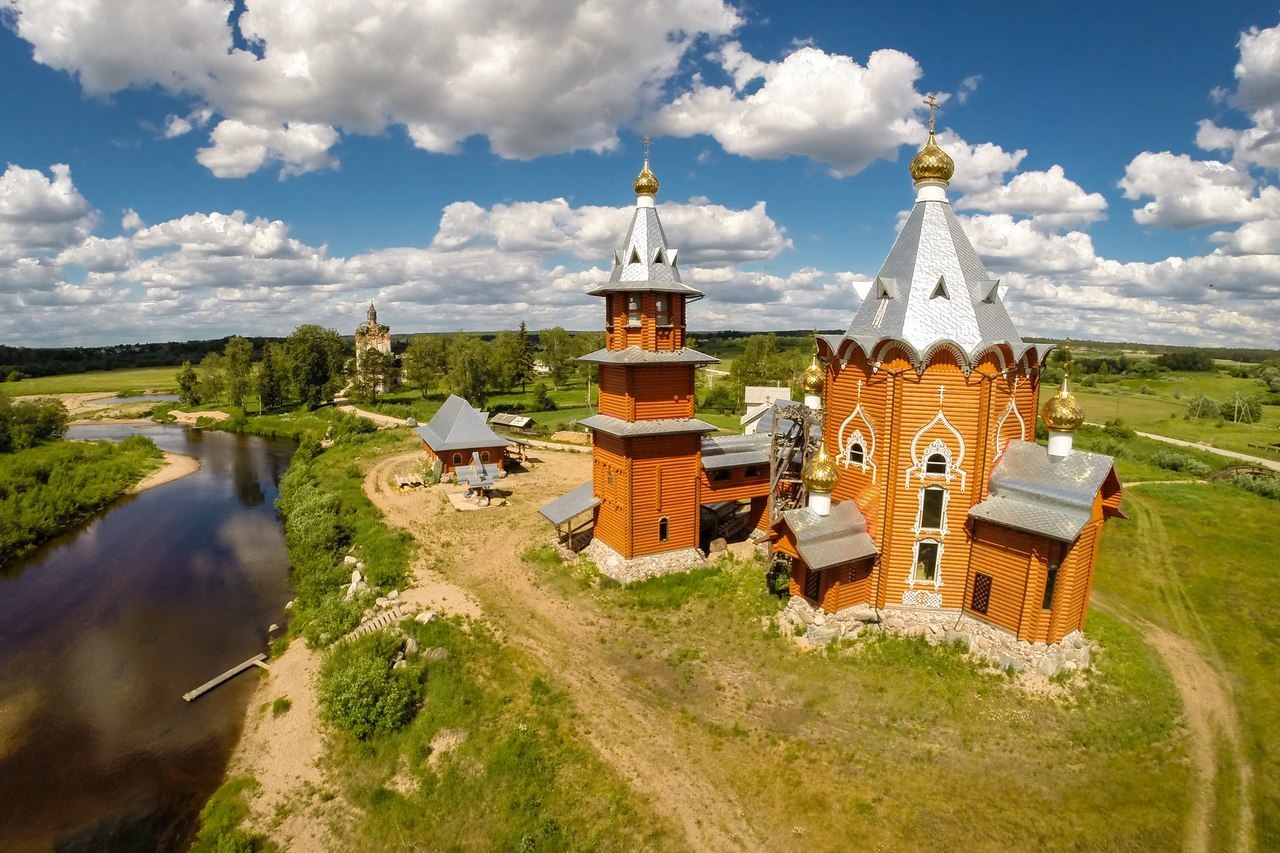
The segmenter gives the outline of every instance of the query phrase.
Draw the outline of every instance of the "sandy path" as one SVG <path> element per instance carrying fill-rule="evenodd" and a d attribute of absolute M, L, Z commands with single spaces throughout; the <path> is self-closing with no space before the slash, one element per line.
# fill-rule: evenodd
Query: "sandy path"
<path fill-rule="evenodd" d="M 351 404 L 339 404 L 335 407 L 341 411 L 356 415 L 371 421 L 383 429 L 405 426 L 405 420 L 385 415 L 360 409 Z"/>
<path fill-rule="evenodd" d="M 420 454 L 412 451 L 380 460 L 367 474 L 365 491 L 392 524 L 409 530 L 429 549 L 443 538 L 449 541 L 450 577 L 483 607 L 485 614 L 503 626 L 506 641 L 532 654 L 572 698 L 586 737 L 601 758 L 614 767 L 625 782 L 654 805 L 656 812 L 670 816 L 690 848 L 702 850 L 735 850 L 754 846 L 755 835 L 747 824 L 745 811 L 725 786 L 716 782 L 715 753 L 682 737 L 678 709 L 653 707 L 612 665 L 606 653 L 609 625 L 536 585 L 518 555 L 528 544 L 549 540 L 553 531 L 535 511 L 540 505 L 591 477 L 591 457 L 570 453 L 543 452 L 530 460 L 528 469 L 501 482 L 501 491 L 510 492 L 510 505 L 483 512 L 456 513 L 441 498 L 440 487 L 401 493 L 389 484 L 401 467 L 414 465 Z"/>
<path fill-rule="evenodd" d="M 131 495 L 183 478 L 197 472 L 201 469 L 201 462 L 194 457 L 167 451 L 163 451 L 164 461 L 161 467 L 147 475 L 128 491 Z"/>
<path fill-rule="evenodd" d="M 1208 640 L 1210 634 L 1197 615 L 1180 583 L 1176 560 L 1170 550 L 1161 519 L 1139 503 L 1127 507 L 1146 547 L 1147 559 L 1156 565 L 1152 576 L 1164 578 L 1168 588 L 1162 596 L 1175 631 L 1159 626 L 1093 591 L 1092 604 L 1137 628 L 1163 659 L 1169 670 L 1183 705 L 1189 736 L 1189 754 L 1196 772 L 1197 783 L 1183 848 L 1196 853 L 1213 849 L 1212 830 L 1217 790 L 1225 784 L 1238 786 L 1236 851 L 1253 850 L 1252 769 L 1243 746 L 1238 710 L 1224 674 L 1225 668 Z M 1224 741 L 1237 771 L 1236 779 L 1222 779 L 1218 762 L 1219 741 Z M 1200 643 L 1191 637 L 1204 638 Z"/>

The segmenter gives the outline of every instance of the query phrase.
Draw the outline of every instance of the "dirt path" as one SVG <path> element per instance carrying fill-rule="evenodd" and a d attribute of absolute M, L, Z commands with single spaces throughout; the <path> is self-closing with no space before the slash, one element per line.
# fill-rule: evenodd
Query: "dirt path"
<path fill-rule="evenodd" d="M 1135 432 L 1138 436 L 1178 446 L 1203 450 L 1234 459 L 1254 464 L 1280 472 L 1280 462 L 1220 448 L 1200 442 L 1192 442 L 1144 432 Z"/>
<path fill-rule="evenodd" d="M 1224 675 L 1225 668 L 1212 646 L 1211 636 L 1185 592 L 1160 517 L 1135 501 L 1126 507 L 1138 529 L 1152 576 L 1166 580 L 1160 594 L 1174 631 L 1155 624 L 1131 610 L 1105 598 L 1094 590 L 1092 604 L 1135 627 L 1161 656 L 1168 667 L 1183 705 L 1189 736 L 1189 752 L 1198 779 L 1183 848 L 1194 853 L 1215 849 L 1212 832 L 1219 789 L 1225 786 L 1235 785 L 1239 809 L 1236 820 L 1236 850 L 1253 850 L 1252 769 L 1244 750 L 1237 707 Z M 1228 750 L 1237 773 L 1235 779 L 1225 778 L 1219 763 L 1220 744 Z"/>
<path fill-rule="evenodd" d="M 341 403 L 335 406 L 338 410 L 359 416 L 373 422 L 381 429 L 389 429 L 405 425 L 405 420 L 361 409 L 353 405 Z"/>
<path fill-rule="evenodd" d="M 530 543 L 550 540 L 551 530 L 536 512 L 538 506 L 587 480 L 592 472 L 590 456 L 546 451 L 530 459 L 527 469 L 502 481 L 500 490 L 509 493 L 509 505 L 482 512 L 456 513 L 444 497 L 445 485 L 403 493 L 391 486 L 392 476 L 416 465 L 421 454 L 410 452 L 382 459 L 369 471 L 364 490 L 391 523 L 411 531 L 425 547 L 419 570 L 438 553 L 449 566 L 449 580 L 433 572 L 421 577 L 423 587 L 476 602 L 486 616 L 502 627 L 505 640 L 538 660 L 573 700 L 585 735 L 600 757 L 661 814 L 669 815 L 691 849 L 715 851 L 757 846 L 759 841 L 747 823 L 745 811 L 725 786 L 717 783 L 715 752 L 680 736 L 679 709 L 656 708 L 613 667 L 606 652 L 609 626 L 537 585 L 519 554 Z"/>

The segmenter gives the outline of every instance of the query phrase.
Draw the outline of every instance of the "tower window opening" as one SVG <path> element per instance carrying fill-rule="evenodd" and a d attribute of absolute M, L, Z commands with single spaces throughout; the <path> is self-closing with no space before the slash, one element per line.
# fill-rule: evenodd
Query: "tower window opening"
<path fill-rule="evenodd" d="M 656 297 L 655 308 L 656 324 L 660 326 L 670 325 L 670 313 L 668 300 L 666 296 L 660 295 Z"/>
<path fill-rule="evenodd" d="M 929 456 L 926 461 L 925 470 L 925 474 L 940 475 L 945 475 L 947 472 L 947 460 L 941 453 L 936 453 Z"/>
<path fill-rule="evenodd" d="M 847 457 L 852 464 L 861 465 L 865 464 L 865 451 L 862 444 L 855 442 L 850 445 L 847 453 Z"/>
<path fill-rule="evenodd" d="M 1049 610 L 1053 607 L 1057 581 L 1060 567 L 1058 563 L 1050 563 L 1048 570 L 1044 594 L 1042 602 L 1042 609 Z"/>
<path fill-rule="evenodd" d="M 922 490 L 918 523 L 918 529 L 941 531 L 944 525 L 946 491 L 938 487 L 930 487 Z"/>
<path fill-rule="evenodd" d="M 662 542 L 667 542 L 669 538 L 669 518 L 664 516 L 659 521 L 658 529 L 659 541 Z"/>
<path fill-rule="evenodd" d="M 639 295 L 628 295 L 627 300 L 627 320 L 628 326 L 640 327 L 641 323 L 641 300 Z"/>

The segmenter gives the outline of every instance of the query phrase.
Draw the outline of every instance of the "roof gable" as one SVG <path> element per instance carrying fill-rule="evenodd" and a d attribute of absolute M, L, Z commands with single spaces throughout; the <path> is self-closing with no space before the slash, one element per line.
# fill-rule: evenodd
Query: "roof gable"
<path fill-rule="evenodd" d="M 486 422 L 488 413 L 478 411 L 460 397 L 451 394 L 429 422 L 417 429 L 418 434 L 434 452 L 485 447 L 506 446 L 507 440 L 496 435 Z"/>

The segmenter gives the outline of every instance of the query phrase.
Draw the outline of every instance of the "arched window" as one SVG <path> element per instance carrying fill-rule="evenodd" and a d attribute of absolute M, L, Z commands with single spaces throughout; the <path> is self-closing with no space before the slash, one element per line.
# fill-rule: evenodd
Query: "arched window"
<path fill-rule="evenodd" d="M 453 464 L 456 465 L 462 464 L 463 459 L 461 453 L 453 453 Z"/>
<path fill-rule="evenodd" d="M 863 465 L 865 460 L 865 451 L 862 443 L 854 442 L 849 445 L 847 453 L 847 458 L 851 464 Z"/>
<path fill-rule="evenodd" d="M 641 324 L 641 297 L 637 294 L 629 294 L 627 297 L 627 322 L 628 326 L 639 327 Z"/>
<path fill-rule="evenodd" d="M 480 461 L 486 463 L 490 461 L 490 455 L 489 451 L 485 450 L 480 452 Z"/>
<path fill-rule="evenodd" d="M 927 458 L 925 466 L 925 473 L 931 475 L 945 475 L 947 472 L 947 459 L 942 453 L 934 453 Z"/>
<path fill-rule="evenodd" d="M 659 526 L 658 530 L 660 542 L 667 542 L 669 537 L 669 518 L 664 516 L 659 521 Z"/>

